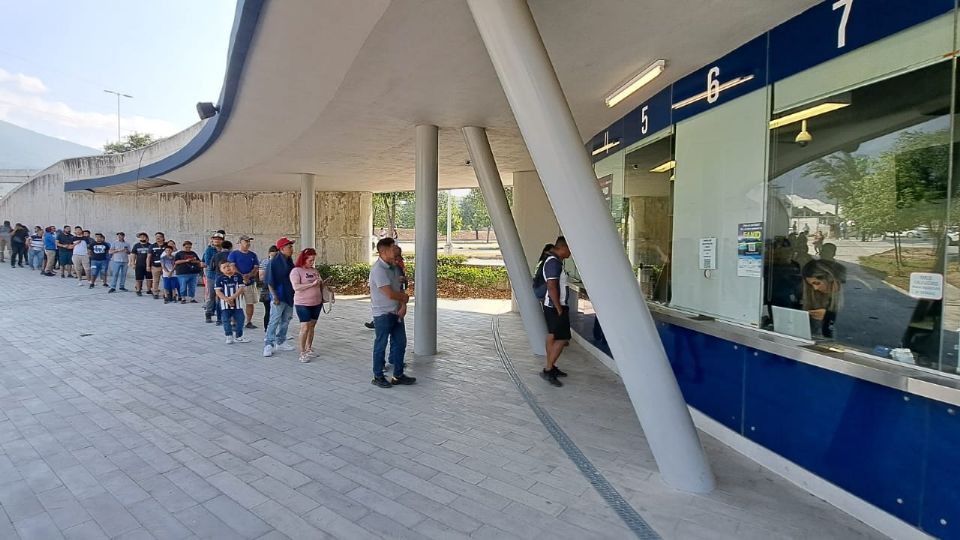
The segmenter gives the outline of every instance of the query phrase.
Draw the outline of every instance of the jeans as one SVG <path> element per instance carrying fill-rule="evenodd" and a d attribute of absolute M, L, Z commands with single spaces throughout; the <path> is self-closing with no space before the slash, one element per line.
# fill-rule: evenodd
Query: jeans
<path fill-rule="evenodd" d="M 287 338 L 287 333 L 290 321 L 292 318 L 294 309 L 292 305 L 282 302 L 271 305 L 270 318 L 265 333 L 264 341 L 265 345 L 277 346 L 285 342 Z"/>
<path fill-rule="evenodd" d="M 216 274 L 210 273 L 209 272 L 205 274 L 205 296 L 206 300 L 204 304 L 205 314 L 206 317 L 210 317 L 216 314 L 217 316 L 217 320 L 221 320 L 221 310 L 216 295 L 215 288 Z"/>
<path fill-rule="evenodd" d="M 125 289 L 126 276 L 128 267 L 128 261 L 116 261 L 112 260 L 110 263 L 110 271 L 112 275 L 111 288 L 114 289 L 120 288 Z"/>
<path fill-rule="evenodd" d="M 390 362 L 393 366 L 393 377 L 400 377 L 404 370 L 404 358 L 407 341 L 404 323 L 399 318 L 396 314 L 388 313 L 373 318 L 375 334 L 373 353 L 373 375 L 378 378 L 384 376 L 385 358 L 388 338 L 390 342 Z"/>
<path fill-rule="evenodd" d="M 43 250 L 31 249 L 29 252 L 29 259 L 30 267 L 34 270 L 43 270 L 43 262 L 44 252 Z"/>
<path fill-rule="evenodd" d="M 198 274 L 183 274 L 177 276 L 179 283 L 179 294 L 181 300 L 185 300 L 188 298 L 194 299 L 196 293 Z"/>
<path fill-rule="evenodd" d="M 10 242 L 11 250 L 11 268 L 18 264 L 22 265 L 26 257 L 26 245 L 21 242 Z"/>
<path fill-rule="evenodd" d="M 244 327 L 245 317 L 243 309 L 223 309 L 222 311 L 224 335 L 229 336 L 234 335 L 238 338 L 242 336 Z"/>
<path fill-rule="evenodd" d="M 108 265 L 108 260 L 94 260 L 90 262 L 90 271 L 91 283 L 95 283 L 96 280 L 101 274 L 106 277 Z"/>

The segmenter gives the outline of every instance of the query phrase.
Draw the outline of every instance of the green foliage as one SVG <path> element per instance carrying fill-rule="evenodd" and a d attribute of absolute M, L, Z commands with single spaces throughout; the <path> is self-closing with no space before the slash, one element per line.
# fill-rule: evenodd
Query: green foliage
<path fill-rule="evenodd" d="M 438 193 L 438 230 L 440 235 L 446 235 L 447 199 L 451 196 L 449 191 L 442 191 Z M 463 224 L 460 208 L 454 197 L 452 211 L 452 231 L 462 230 Z"/>
<path fill-rule="evenodd" d="M 437 261 L 438 267 L 443 266 L 462 266 L 466 264 L 467 258 L 465 255 L 454 255 L 438 254 L 438 259 Z"/>
<path fill-rule="evenodd" d="M 333 284 L 339 286 L 360 285 L 368 282 L 370 269 L 370 264 L 362 263 L 357 263 L 348 265 L 330 265 L 326 264 L 316 265 L 321 276 L 325 278 L 329 277 L 333 277 Z"/>
<path fill-rule="evenodd" d="M 413 220 L 415 201 L 414 192 L 391 192 L 389 193 L 374 193 L 373 198 L 373 220 L 375 229 L 382 227 L 387 229 L 396 228 L 410 228 L 414 226 Z"/>
<path fill-rule="evenodd" d="M 472 230 L 479 236 L 479 231 L 487 228 L 491 226 L 490 216 L 481 192 L 478 188 L 470 189 L 469 194 L 460 200 L 460 211 L 464 225 L 467 229 Z"/>
<path fill-rule="evenodd" d="M 509 289 L 509 283 L 506 268 L 497 266 L 466 266 L 466 257 L 459 255 L 447 256 L 442 254 L 438 258 L 437 281 L 453 282 L 477 288 L 496 289 L 504 290 Z M 332 277 L 334 285 L 341 286 L 354 286 L 366 284 L 369 280 L 370 264 L 357 263 L 349 265 L 329 265 L 323 264 L 316 266 L 322 277 Z M 410 280 L 415 280 L 415 263 L 411 260 L 406 263 L 406 274 Z"/>
<path fill-rule="evenodd" d="M 105 154 L 118 154 L 142 148 L 148 146 L 157 140 L 152 134 L 147 134 L 134 132 L 124 138 L 123 140 L 106 144 L 103 148 Z"/>
<path fill-rule="evenodd" d="M 509 289 L 509 283 L 506 268 L 497 266 L 477 266 L 455 265 L 446 265 L 442 266 L 438 266 L 438 280 L 442 281 L 446 280 L 467 285 L 478 288 L 499 289 Z"/>

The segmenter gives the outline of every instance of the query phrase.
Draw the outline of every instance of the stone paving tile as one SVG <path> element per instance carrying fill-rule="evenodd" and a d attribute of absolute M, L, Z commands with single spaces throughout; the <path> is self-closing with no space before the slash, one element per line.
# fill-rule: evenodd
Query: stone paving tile
<path fill-rule="evenodd" d="M 210 538 L 434 538 L 622 538 L 630 535 L 621 520 L 598 496 L 534 416 L 499 363 L 493 344 L 490 315 L 442 310 L 438 357 L 409 359 L 417 386 L 382 390 L 369 385 L 371 333 L 360 324 L 369 317 L 368 301 L 342 299 L 317 328 L 317 345 L 323 356 L 308 364 L 299 364 L 292 352 L 263 359 L 258 342 L 263 330 L 253 330 L 254 344 L 223 345 L 220 330 L 203 324 L 201 306 L 157 303 L 151 299 L 74 287 L 21 270 L 0 269 L 0 362 L 0 537 L 167 539 Z M 706 438 L 705 445 L 718 464 L 721 489 L 707 497 L 678 494 L 660 483 L 645 441 L 617 378 L 573 347 L 563 354 L 571 382 L 560 393 L 541 386 L 515 316 L 501 318 L 505 345 L 535 394 L 584 451 L 665 538 L 695 538 L 711 529 L 720 537 L 876 537 L 875 533 Z M 80 314 L 69 331 L 50 334 L 17 332 L 24 320 L 53 328 L 60 312 Z M 759 508 L 774 498 L 773 510 Z"/>

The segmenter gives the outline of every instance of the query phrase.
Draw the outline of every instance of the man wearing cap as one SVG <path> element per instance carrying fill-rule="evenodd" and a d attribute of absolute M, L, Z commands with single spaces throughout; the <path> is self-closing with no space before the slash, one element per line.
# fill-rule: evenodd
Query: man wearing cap
<path fill-rule="evenodd" d="M 107 293 L 114 293 L 119 288 L 120 291 L 127 291 L 125 286 L 127 271 L 129 264 L 129 259 L 132 252 L 132 247 L 129 243 L 125 241 L 125 233 L 117 232 L 117 241 L 112 244 L 109 251 L 111 255 L 109 268 L 112 275 L 111 286 Z"/>
<path fill-rule="evenodd" d="M 296 349 L 286 342 L 288 326 L 293 314 L 294 291 L 290 279 L 290 274 L 294 266 L 292 258 L 294 241 L 284 237 L 278 240 L 275 244 L 279 252 L 272 261 L 265 276 L 265 283 L 269 288 L 273 304 L 271 308 L 269 321 L 265 334 L 263 355 L 270 358 L 276 350 L 291 351 Z"/>
<path fill-rule="evenodd" d="M 161 257 L 164 255 L 166 244 L 165 234 L 158 231 L 155 235 L 155 243 L 150 244 L 150 253 L 147 261 L 149 270 L 151 274 L 150 291 L 154 299 L 159 299 L 160 292 L 163 288 L 161 284 L 162 277 L 162 270 Z"/>
<path fill-rule="evenodd" d="M 225 235 L 221 229 L 210 236 L 210 242 L 203 253 L 202 258 L 205 276 L 205 319 L 208 323 L 212 322 L 212 317 L 216 309 L 216 299 L 214 282 L 216 277 L 216 269 L 213 263 L 213 257 L 220 252 Z"/>
<path fill-rule="evenodd" d="M 259 300 L 259 292 L 256 285 L 256 281 L 259 270 L 259 260 L 257 254 L 250 250 L 250 244 L 253 238 L 245 235 L 240 238 L 238 250 L 230 252 L 228 261 L 235 264 L 238 272 L 241 276 L 244 284 L 243 293 L 246 321 L 246 328 L 252 329 L 257 327 L 252 323 L 254 312 L 254 306 Z"/>

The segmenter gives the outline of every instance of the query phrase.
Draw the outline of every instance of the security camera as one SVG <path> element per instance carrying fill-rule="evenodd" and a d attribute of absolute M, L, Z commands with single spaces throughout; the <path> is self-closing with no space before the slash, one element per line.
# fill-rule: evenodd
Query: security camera
<path fill-rule="evenodd" d="M 813 140 L 813 136 L 807 129 L 807 124 L 805 119 L 802 123 L 801 131 L 798 134 L 795 139 L 795 143 L 802 147 L 806 146 Z"/>

